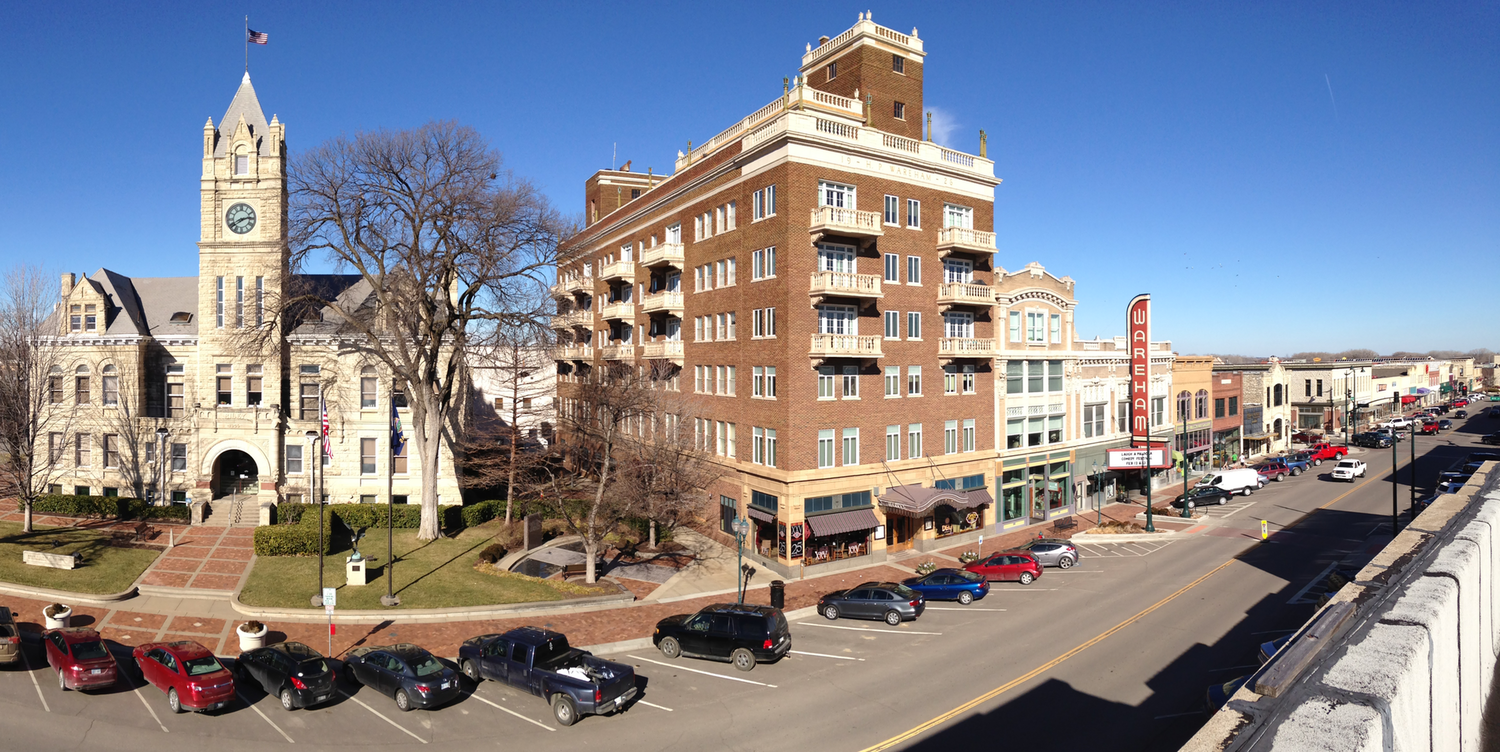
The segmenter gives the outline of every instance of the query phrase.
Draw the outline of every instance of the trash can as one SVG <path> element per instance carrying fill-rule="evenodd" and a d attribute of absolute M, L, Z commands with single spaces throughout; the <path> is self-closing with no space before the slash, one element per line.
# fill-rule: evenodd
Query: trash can
<path fill-rule="evenodd" d="M 785 585 L 784 581 L 778 580 L 773 580 L 770 584 L 770 605 L 774 608 L 783 609 L 785 602 L 785 594 L 784 596 Z"/>

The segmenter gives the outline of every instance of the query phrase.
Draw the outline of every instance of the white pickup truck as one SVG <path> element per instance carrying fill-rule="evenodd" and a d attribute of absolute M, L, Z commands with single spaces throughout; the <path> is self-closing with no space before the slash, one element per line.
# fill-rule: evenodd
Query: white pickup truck
<path fill-rule="evenodd" d="M 1366 464 L 1364 461 L 1355 459 L 1342 459 L 1333 469 L 1332 476 L 1334 480 L 1342 480 L 1352 482 L 1357 478 L 1365 476 L 1366 468 Z"/>
<path fill-rule="evenodd" d="M 1403 416 L 1399 416 L 1379 424 L 1379 427 L 1394 429 L 1407 429 L 1413 427 L 1413 420 Z"/>

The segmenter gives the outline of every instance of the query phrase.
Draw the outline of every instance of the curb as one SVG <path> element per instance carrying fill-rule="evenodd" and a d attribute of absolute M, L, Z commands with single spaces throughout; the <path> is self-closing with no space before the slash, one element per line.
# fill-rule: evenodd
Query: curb
<path fill-rule="evenodd" d="M 1086 543 L 1137 542 L 1163 540 L 1178 535 L 1177 531 L 1166 530 L 1153 533 L 1119 534 L 1100 534 L 1090 535 L 1085 532 L 1073 537 L 1071 541 L 1077 543 L 1081 542 Z"/>
<path fill-rule="evenodd" d="M 506 618 L 522 614 L 579 613 L 609 609 L 635 601 L 633 593 L 625 592 L 616 595 L 594 596 L 569 600 L 500 605 L 484 607 L 464 607 L 405 611 L 395 610 L 359 610 L 335 611 L 335 621 L 343 624 L 402 623 L 428 623 L 458 621 L 471 621 Z M 302 621 L 323 621 L 328 618 L 323 612 L 312 609 L 262 609 L 241 604 L 236 595 L 228 599 L 231 607 L 242 615 L 261 620 Z"/>
<path fill-rule="evenodd" d="M 43 600 L 61 601 L 70 604 L 111 604 L 134 597 L 138 593 L 135 585 L 124 591 L 111 594 L 87 594 L 7 583 L 0 583 L 0 593 Z"/>
<path fill-rule="evenodd" d="M 139 585 L 136 589 L 140 595 L 145 596 L 199 600 L 220 601 L 230 598 L 234 595 L 234 591 L 226 590 L 210 590 L 204 589 L 192 590 L 185 588 L 174 588 L 162 586 Z"/>

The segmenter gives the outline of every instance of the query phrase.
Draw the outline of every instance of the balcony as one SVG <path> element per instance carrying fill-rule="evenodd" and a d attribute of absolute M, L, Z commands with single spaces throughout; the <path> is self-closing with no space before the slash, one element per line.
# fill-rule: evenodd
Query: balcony
<path fill-rule="evenodd" d="M 592 322 L 592 315 L 590 311 L 581 309 L 553 315 L 551 325 L 551 329 L 566 329 L 576 327 L 589 327 Z"/>
<path fill-rule="evenodd" d="M 592 294 L 594 277 L 584 276 L 565 280 L 559 282 L 553 286 L 554 291 L 559 289 L 565 294 L 575 294 L 579 293 Z"/>
<path fill-rule="evenodd" d="M 600 273 L 599 278 L 606 281 L 619 279 L 618 280 L 634 281 L 635 277 L 635 262 L 632 260 L 621 260 L 603 267 Z"/>
<path fill-rule="evenodd" d="M 878 212 L 870 212 L 824 206 L 811 209 L 809 228 L 815 242 L 825 235 L 835 235 L 870 240 L 883 235 L 883 216 Z"/>
<path fill-rule="evenodd" d="M 985 307 L 997 305 L 994 293 L 994 288 L 986 285 L 974 283 L 940 283 L 938 290 L 938 303 L 940 308 L 945 310 L 954 306 L 966 306 Z"/>
<path fill-rule="evenodd" d="M 680 365 L 683 359 L 683 343 L 679 341 L 662 341 L 648 343 L 643 346 L 642 357 L 646 359 L 665 359 Z"/>
<path fill-rule="evenodd" d="M 679 291 L 672 291 L 668 292 L 660 292 L 644 297 L 641 308 L 647 313 L 655 313 L 662 312 L 681 317 L 684 309 L 684 300 L 683 293 Z"/>
<path fill-rule="evenodd" d="M 670 266 L 680 270 L 684 268 L 685 259 L 684 246 L 680 243 L 666 243 L 646 250 L 642 253 L 641 264 L 647 267 Z"/>
<path fill-rule="evenodd" d="M 814 359 L 843 358 L 878 358 L 883 356 L 882 347 L 883 337 L 874 335 L 812 334 L 809 356 Z"/>
<path fill-rule="evenodd" d="M 952 253 L 957 252 L 985 255 L 993 254 L 996 250 L 996 233 L 956 227 L 946 227 L 939 230 L 937 248 L 939 257 L 945 257 Z"/>
<path fill-rule="evenodd" d="M 873 274 L 860 274 L 824 271 L 811 273 L 809 293 L 815 305 L 823 299 L 835 297 L 870 299 L 878 299 L 883 297 L 881 276 Z"/>
<path fill-rule="evenodd" d="M 609 320 L 629 320 L 634 318 L 635 312 L 635 303 L 628 301 L 622 301 L 604 305 L 601 311 L 602 318 Z"/>
<path fill-rule="evenodd" d="M 609 360 L 617 360 L 634 361 L 636 357 L 636 348 L 634 344 L 625 343 L 605 346 L 601 348 L 601 354 L 604 359 Z"/>
<path fill-rule="evenodd" d="M 992 358 L 996 352 L 995 340 L 987 338 L 945 338 L 939 338 L 939 358 L 943 360 L 950 360 L 960 358 Z"/>
<path fill-rule="evenodd" d="M 561 345 L 556 348 L 554 352 L 554 359 L 563 360 L 586 361 L 592 360 L 593 350 L 590 344 L 576 344 L 574 345 Z"/>

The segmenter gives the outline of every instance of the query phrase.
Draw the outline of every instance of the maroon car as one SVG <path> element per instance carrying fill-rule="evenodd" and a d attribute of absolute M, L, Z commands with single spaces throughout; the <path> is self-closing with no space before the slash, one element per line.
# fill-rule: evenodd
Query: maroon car
<path fill-rule="evenodd" d="M 235 697 L 235 687 L 232 675 L 207 648 L 196 642 L 185 640 L 172 642 L 143 644 L 134 649 L 133 656 L 146 681 L 167 694 L 169 707 L 175 713 L 185 710 L 202 711 L 215 710 L 226 706 Z"/>
<path fill-rule="evenodd" d="M 966 571 L 985 576 L 988 581 L 1017 581 L 1024 585 L 1028 585 L 1043 574 L 1042 566 L 1034 555 L 1025 551 L 1004 551 L 970 563 L 964 567 Z"/>
<path fill-rule="evenodd" d="M 94 629 L 78 627 L 50 630 L 43 635 L 43 643 L 48 664 L 57 674 L 60 689 L 66 691 L 71 689 L 84 690 L 98 689 L 111 686 L 116 682 L 118 673 L 116 661 Z"/>

